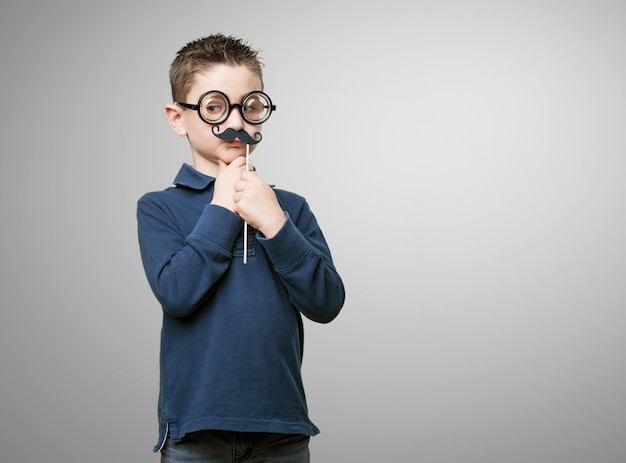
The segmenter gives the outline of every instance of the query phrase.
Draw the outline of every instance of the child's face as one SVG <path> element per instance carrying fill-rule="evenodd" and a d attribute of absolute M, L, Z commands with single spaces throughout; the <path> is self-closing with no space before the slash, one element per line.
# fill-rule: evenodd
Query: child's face
<path fill-rule="evenodd" d="M 201 120 L 197 112 L 177 106 L 180 111 L 181 122 L 191 147 L 194 165 L 196 169 L 208 175 L 216 177 L 218 170 L 218 158 L 227 164 L 240 156 L 245 156 L 247 146 L 239 140 L 227 141 L 221 140 L 213 134 L 213 126 Z M 243 97 L 251 91 L 262 90 L 260 81 L 246 66 L 240 66 L 218 65 L 196 76 L 185 102 L 195 104 L 203 93 L 212 90 L 218 90 L 226 94 L 231 103 L 240 103 Z M 237 108 L 233 108 L 226 120 L 218 125 L 220 134 L 228 128 L 236 130 L 242 129 L 252 136 L 257 132 L 261 132 L 261 125 L 250 124 L 244 120 Z M 249 145 L 250 153 L 257 145 Z"/>

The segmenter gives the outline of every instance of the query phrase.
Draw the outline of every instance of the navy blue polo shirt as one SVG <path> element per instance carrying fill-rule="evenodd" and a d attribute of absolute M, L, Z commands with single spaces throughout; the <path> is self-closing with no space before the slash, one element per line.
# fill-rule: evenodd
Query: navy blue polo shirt
<path fill-rule="evenodd" d="M 158 410 L 160 435 L 157 450 L 168 434 L 175 442 L 192 431 L 212 429 L 315 435 L 320 431 L 309 419 L 301 372 L 303 337 L 302 315 L 316 322 L 327 323 L 338 315 L 345 298 L 343 283 L 334 266 L 328 245 L 304 197 L 279 189 L 274 190 L 288 220 L 271 240 L 251 228 L 248 232 L 247 263 L 243 263 L 243 221 L 231 211 L 211 203 L 215 178 L 207 176 L 184 164 L 175 179 L 174 185 L 162 191 L 147 193 L 138 202 L 137 214 L 140 251 L 147 279 L 163 311 L 160 358 L 161 378 Z"/>

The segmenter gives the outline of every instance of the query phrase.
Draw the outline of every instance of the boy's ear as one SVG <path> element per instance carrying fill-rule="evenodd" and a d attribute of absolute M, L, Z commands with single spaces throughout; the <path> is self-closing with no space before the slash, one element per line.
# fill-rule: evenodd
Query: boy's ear
<path fill-rule="evenodd" d="M 187 133 L 182 116 L 182 112 L 183 108 L 175 104 L 166 104 L 165 109 L 167 119 L 170 126 L 175 133 L 180 136 L 186 136 Z"/>

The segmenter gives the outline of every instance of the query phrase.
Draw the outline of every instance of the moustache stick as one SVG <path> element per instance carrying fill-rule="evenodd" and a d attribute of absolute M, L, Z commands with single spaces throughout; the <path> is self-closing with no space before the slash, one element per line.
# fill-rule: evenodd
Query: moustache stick
<path fill-rule="evenodd" d="M 247 264 L 248 235 L 248 225 L 246 221 L 244 221 L 243 228 L 243 264 Z M 245 171 L 248 172 L 249 170 L 249 152 L 250 144 L 246 142 L 246 156 Z"/>
<path fill-rule="evenodd" d="M 235 130 L 231 128 L 228 128 L 222 133 L 218 135 L 219 127 L 215 124 L 212 129 L 214 135 L 219 138 L 226 141 L 230 141 L 237 138 L 246 144 L 246 155 L 245 172 L 249 171 L 249 150 L 251 144 L 256 144 L 261 141 L 262 137 L 261 132 L 255 132 L 254 137 L 250 136 L 245 130 Z M 248 224 L 244 219 L 243 230 L 243 263 L 247 264 L 248 233 Z"/>

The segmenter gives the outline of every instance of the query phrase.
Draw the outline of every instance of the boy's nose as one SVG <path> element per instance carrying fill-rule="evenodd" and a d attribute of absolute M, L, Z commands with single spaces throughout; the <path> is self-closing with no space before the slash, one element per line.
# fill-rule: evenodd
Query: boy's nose
<path fill-rule="evenodd" d="M 243 128 L 244 121 L 240 113 L 239 108 L 233 107 L 230 112 L 229 116 L 227 118 L 224 122 L 227 126 L 236 130 L 239 130 Z"/>

